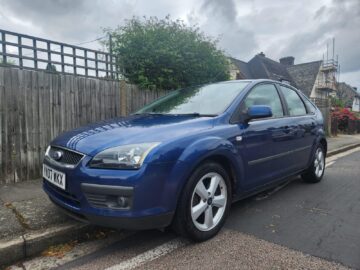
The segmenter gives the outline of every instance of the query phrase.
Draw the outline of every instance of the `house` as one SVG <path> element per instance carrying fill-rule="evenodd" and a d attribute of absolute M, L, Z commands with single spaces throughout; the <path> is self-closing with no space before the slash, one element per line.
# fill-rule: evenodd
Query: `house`
<path fill-rule="evenodd" d="M 360 93 L 357 92 L 357 88 L 353 87 L 348 84 L 344 82 L 339 82 L 338 84 L 337 82 L 337 87 L 338 91 L 337 92 L 337 96 L 340 100 L 344 101 L 344 105 L 347 107 L 351 107 L 353 111 L 355 111 L 359 112 L 360 110 Z"/>
<path fill-rule="evenodd" d="M 267 57 L 261 52 L 253 57 L 248 63 L 234 58 L 230 58 L 231 66 L 230 71 L 231 79 L 253 79 L 264 78 L 287 82 L 301 90 L 307 96 L 311 98 L 315 98 L 326 99 L 331 93 L 336 94 L 336 81 L 337 61 L 333 60 L 308 62 L 308 63 L 295 64 L 295 58 L 291 56 L 281 58 L 278 62 Z"/>
<path fill-rule="evenodd" d="M 352 106 L 352 110 L 356 112 L 360 112 L 360 95 L 358 92 L 357 94 L 354 98 Z"/>

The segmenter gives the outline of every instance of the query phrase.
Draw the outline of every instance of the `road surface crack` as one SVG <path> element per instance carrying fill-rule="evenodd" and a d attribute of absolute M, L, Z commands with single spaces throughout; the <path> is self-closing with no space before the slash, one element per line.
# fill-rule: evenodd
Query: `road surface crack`
<path fill-rule="evenodd" d="M 19 211 L 18 212 L 14 205 L 11 204 L 13 203 L 5 203 L 4 206 L 11 210 L 13 212 L 21 226 L 25 229 L 31 229 L 29 225 L 27 224 L 26 220 Z"/>

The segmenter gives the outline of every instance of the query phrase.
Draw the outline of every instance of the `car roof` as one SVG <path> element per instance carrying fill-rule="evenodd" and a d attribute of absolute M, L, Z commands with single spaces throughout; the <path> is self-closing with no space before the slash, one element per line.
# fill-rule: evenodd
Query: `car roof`
<path fill-rule="evenodd" d="M 240 80 L 236 80 L 222 81 L 217 83 L 231 83 L 244 82 L 248 82 L 252 84 L 254 84 L 264 82 L 276 83 L 286 87 L 288 87 L 298 91 L 299 90 L 295 87 L 289 84 L 279 81 L 268 79 L 244 79 Z"/>

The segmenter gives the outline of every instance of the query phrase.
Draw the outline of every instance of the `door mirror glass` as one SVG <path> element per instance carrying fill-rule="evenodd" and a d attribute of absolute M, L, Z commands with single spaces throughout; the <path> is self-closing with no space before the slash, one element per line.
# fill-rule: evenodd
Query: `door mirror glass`
<path fill-rule="evenodd" d="M 270 107 L 271 106 L 261 105 L 253 105 L 249 107 L 247 111 L 247 122 L 253 119 L 265 118 L 272 117 L 272 111 Z"/>

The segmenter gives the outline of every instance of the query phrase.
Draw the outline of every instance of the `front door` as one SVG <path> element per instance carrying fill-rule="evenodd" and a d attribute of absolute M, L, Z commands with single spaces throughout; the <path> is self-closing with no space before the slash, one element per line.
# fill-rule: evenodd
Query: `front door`
<path fill-rule="evenodd" d="M 239 124 L 239 135 L 236 142 L 239 154 L 244 163 L 244 173 L 245 179 L 243 179 L 242 184 L 245 190 L 250 190 L 269 183 L 274 180 L 278 179 L 287 175 L 294 169 L 294 159 L 293 161 L 290 154 L 292 147 L 292 142 L 295 138 L 292 126 L 290 126 L 278 91 L 274 84 L 268 83 L 255 86 L 240 104 L 242 113 L 245 113 L 250 106 L 255 105 L 264 105 L 268 106 L 272 109 L 273 117 L 264 119 L 253 120 L 246 124 Z M 238 138 L 241 137 L 241 142 Z"/>

